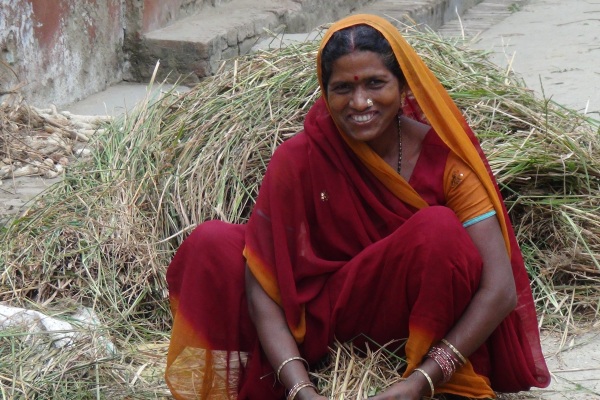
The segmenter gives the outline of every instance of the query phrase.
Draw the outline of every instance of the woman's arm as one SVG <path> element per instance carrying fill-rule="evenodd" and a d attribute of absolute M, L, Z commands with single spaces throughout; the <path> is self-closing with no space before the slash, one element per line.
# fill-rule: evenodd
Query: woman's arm
<path fill-rule="evenodd" d="M 515 308 L 517 301 L 516 290 L 510 260 L 508 255 L 500 226 L 497 218 L 488 218 L 471 226 L 466 229 L 478 250 L 483 260 L 483 269 L 479 287 L 462 316 L 444 338 L 467 357 L 480 347 L 500 323 Z M 393 386 L 384 393 L 374 398 L 378 400 L 391 399 L 418 399 L 423 395 L 430 395 L 429 384 L 422 373 L 413 373 L 407 380 Z M 442 371 L 436 362 L 429 358 L 425 358 L 421 367 L 431 378 L 434 384 L 442 382 Z"/>
<path fill-rule="evenodd" d="M 261 345 L 275 372 L 281 364 L 287 359 L 300 356 L 298 348 L 286 322 L 284 313 L 280 306 L 271 299 L 260 285 L 247 266 L 245 275 L 246 291 L 249 307 L 250 316 L 256 328 Z M 281 383 L 289 390 L 296 384 L 300 382 L 310 382 L 304 363 L 296 360 L 285 364 L 280 373 Z M 319 396 L 312 387 L 306 387 L 299 392 L 296 398 L 301 400 L 316 399 L 326 399 L 324 396 Z"/>

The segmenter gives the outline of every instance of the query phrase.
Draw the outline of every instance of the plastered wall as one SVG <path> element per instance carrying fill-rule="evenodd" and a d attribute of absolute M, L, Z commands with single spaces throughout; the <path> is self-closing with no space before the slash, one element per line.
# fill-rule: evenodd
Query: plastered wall
<path fill-rule="evenodd" d="M 124 8 L 121 0 L 0 0 L 0 93 L 20 86 L 20 93 L 31 104 L 45 106 L 51 103 L 58 106 L 67 104 L 102 90 L 111 84 L 121 80 L 123 71 Z"/>
<path fill-rule="evenodd" d="M 130 78 L 128 57 L 134 52 L 142 34 L 162 27 L 196 12 L 207 6 L 215 6 L 232 0 L 0 0 L 0 95 L 15 89 L 31 104 L 45 107 L 49 104 L 63 106 L 103 90 L 111 84 Z"/>

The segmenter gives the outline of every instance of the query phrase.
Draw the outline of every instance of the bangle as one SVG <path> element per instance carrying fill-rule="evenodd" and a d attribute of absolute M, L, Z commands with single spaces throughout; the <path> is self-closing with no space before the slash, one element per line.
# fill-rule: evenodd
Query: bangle
<path fill-rule="evenodd" d="M 296 396 L 302 389 L 308 387 L 312 387 L 316 392 L 317 388 L 313 383 L 305 381 L 301 381 L 294 385 L 290 390 L 286 398 L 286 400 L 294 400 Z"/>
<path fill-rule="evenodd" d="M 443 374 L 443 383 L 447 382 L 451 379 L 457 368 L 458 361 L 447 351 L 441 347 L 433 346 L 427 354 L 427 356 L 436 362 L 440 368 Z"/>
<path fill-rule="evenodd" d="M 276 372 L 276 378 L 281 384 L 280 375 L 280 374 L 284 366 L 288 363 L 295 360 L 302 361 L 305 365 L 308 370 L 309 366 L 308 363 L 304 358 L 297 356 L 286 359 L 279 366 Z"/>
<path fill-rule="evenodd" d="M 461 366 L 466 364 L 467 362 L 466 358 L 449 342 L 445 339 L 441 339 L 441 342 L 447 346 L 458 358 L 462 364 L 461 365 Z"/>
<path fill-rule="evenodd" d="M 430 397 L 432 397 L 433 399 L 434 393 L 434 385 L 432 380 L 428 373 L 423 370 L 424 369 L 419 368 L 415 368 L 414 371 L 417 371 L 421 373 L 427 380 L 429 384 L 431 393 Z"/>

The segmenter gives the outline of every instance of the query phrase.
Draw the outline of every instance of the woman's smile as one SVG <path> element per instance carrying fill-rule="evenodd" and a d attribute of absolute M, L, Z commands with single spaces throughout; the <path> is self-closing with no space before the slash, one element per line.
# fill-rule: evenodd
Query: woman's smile
<path fill-rule="evenodd" d="M 374 112 L 368 112 L 370 113 L 362 114 L 355 114 L 350 116 L 350 117 L 354 122 L 359 123 L 366 123 L 372 120 L 374 117 L 376 113 Z"/>

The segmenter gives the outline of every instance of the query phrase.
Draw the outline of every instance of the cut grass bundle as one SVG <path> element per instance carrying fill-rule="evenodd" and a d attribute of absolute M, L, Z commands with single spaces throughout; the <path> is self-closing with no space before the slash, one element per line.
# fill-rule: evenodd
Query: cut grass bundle
<path fill-rule="evenodd" d="M 402 380 L 401 372 L 406 365 L 405 361 L 397 355 L 404 344 L 403 342 L 392 342 L 382 346 L 367 341 L 364 351 L 349 343 L 337 343 L 331 348 L 329 358 L 323 363 L 323 367 L 310 375 L 318 382 L 319 393 L 333 400 L 354 399 L 362 399 L 376 395 L 395 383 Z"/>
<path fill-rule="evenodd" d="M 314 66 L 317 43 L 307 43 L 239 58 L 213 78 L 208 78 L 185 95 L 169 92 L 158 98 L 149 98 L 132 113 L 111 124 L 104 133 L 93 139 L 93 158 L 67 171 L 65 179 L 42 195 L 25 214 L 0 230 L 0 299 L 20 306 L 43 308 L 75 303 L 94 308 L 122 353 L 148 342 L 162 342 L 170 324 L 164 273 L 176 247 L 197 224 L 212 217 L 234 222 L 247 221 L 265 169 L 275 147 L 301 129 L 304 116 L 319 94 Z M 550 102 L 538 99 L 513 76 L 491 64 L 482 53 L 470 50 L 431 33 L 408 29 L 405 35 L 448 89 L 478 135 L 504 193 L 533 281 L 535 298 L 546 323 L 567 326 L 580 317 L 597 316 L 600 305 L 600 266 L 600 221 L 598 217 L 600 176 L 598 124 Z M 95 382 L 129 382 L 111 374 L 116 368 L 97 369 L 98 375 L 91 374 L 60 376 L 88 389 L 97 387 Z M 29 362 L 22 347 L 12 346 L 19 351 L 6 355 L 13 365 Z M 1 370 L 3 383 L 17 380 L 9 370 Z"/>

